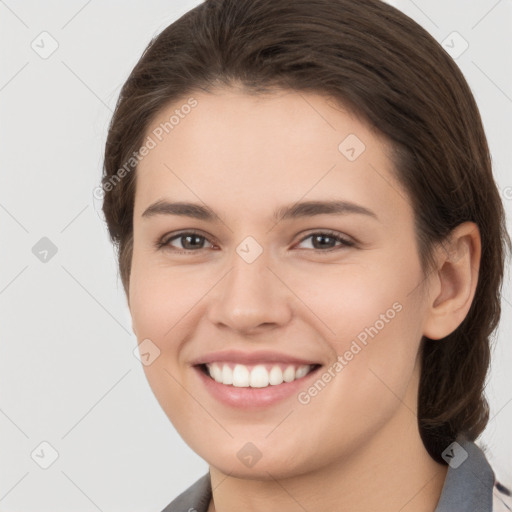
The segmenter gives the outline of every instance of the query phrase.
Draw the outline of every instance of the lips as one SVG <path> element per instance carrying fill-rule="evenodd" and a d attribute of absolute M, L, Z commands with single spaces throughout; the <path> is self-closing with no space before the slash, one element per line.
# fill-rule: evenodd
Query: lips
<path fill-rule="evenodd" d="M 284 365 L 310 365 L 321 364 L 319 361 L 303 359 L 290 355 L 272 351 L 265 351 L 245 352 L 232 350 L 213 352 L 197 358 L 189 363 L 193 366 L 204 364 L 219 362 L 231 363 L 247 365 L 278 363 Z"/>
<path fill-rule="evenodd" d="M 273 374 L 274 385 L 270 384 L 270 374 L 274 366 L 282 367 L 279 363 L 272 363 L 269 374 L 269 384 L 264 387 L 252 387 L 251 385 L 238 387 L 231 384 L 225 384 L 214 379 L 207 368 L 219 367 L 214 372 L 220 371 L 220 363 L 216 362 L 207 364 L 197 364 L 192 367 L 205 391 L 218 402 L 226 406 L 244 410 L 253 411 L 279 404 L 288 399 L 296 398 L 299 393 L 312 383 L 322 365 L 306 365 L 312 368 L 304 377 L 300 377 L 300 366 L 294 370 L 294 380 L 287 382 L 284 379 L 286 371 L 282 372 L 283 381 L 280 385 L 276 383 L 281 379 Z M 247 375 L 241 373 L 250 372 L 246 365 L 235 363 L 223 363 L 222 370 L 226 367 L 232 368 L 234 374 L 234 381 L 240 384 L 247 384 Z M 256 379 L 252 383 L 260 386 L 266 383 L 261 373 L 261 369 L 256 371 L 256 377 L 252 376 L 254 369 L 261 367 L 266 370 L 266 364 L 256 364 L 251 367 L 249 383 L 251 378 Z M 300 378 L 296 378 L 298 370 Z M 235 372 L 241 372 L 238 377 Z M 287 378 L 291 378 L 291 370 L 290 374 Z M 239 369 L 245 366 L 245 369 Z"/>
<path fill-rule="evenodd" d="M 192 366 L 199 370 L 207 382 L 214 384 L 213 389 L 218 389 L 219 393 L 223 389 L 232 396 L 235 391 L 240 393 L 245 389 L 258 388 L 259 394 L 264 391 L 277 396 L 276 391 L 284 387 L 288 389 L 302 379 L 306 377 L 322 365 L 318 362 L 272 351 L 258 351 L 250 353 L 232 350 L 211 353 L 198 358 L 191 362 Z"/>

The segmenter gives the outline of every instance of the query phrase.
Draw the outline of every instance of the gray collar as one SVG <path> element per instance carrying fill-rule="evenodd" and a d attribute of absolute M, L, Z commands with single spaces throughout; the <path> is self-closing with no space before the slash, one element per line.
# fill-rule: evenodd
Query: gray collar
<path fill-rule="evenodd" d="M 449 464 L 444 486 L 435 512 L 492 512 L 493 490 L 495 475 L 482 450 L 473 442 L 459 436 L 456 442 L 452 443 L 443 453 L 443 457 Z"/>
<path fill-rule="evenodd" d="M 207 512 L 207 511 L 212 494 L 210 476 L 208 472 L 199 479 L 170 503 L 162 512 Z"/>
<path fill-rule="evenodd" d="M 492 512 L 493 488 L 495 479 L 494 474 L 483 452 L 474 442 L 458 437 L 456 442 L 452 443 L 443 453 L 443 459 L 450 463 L 440 498 L 435 512 Z M 187 489 L 166 507 L 162 512 L 207 512 L 212 493 L 209 471 Z"/>

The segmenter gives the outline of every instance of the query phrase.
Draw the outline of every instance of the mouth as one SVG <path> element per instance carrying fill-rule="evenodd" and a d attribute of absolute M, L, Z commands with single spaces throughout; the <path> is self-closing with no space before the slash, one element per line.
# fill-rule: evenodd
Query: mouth
<path fill-rule="evenodd" d="M 269 388 L 282 386 L 303 379 L 318 370 L 322 366 L 318 364 L 265 363 L 247 365 L 243 364 L 230 362 L 215 361 L 217 362 L 206 363 L 195 365 L 201 372 L 215 382 L 231 388 Z"/>
<path fill-rule="evenodd" d="M 261 350 L 250 352 L 246 352 L 238 350 L 224 350 L 202 355 L 189 363 L 199 379 L 198 384 L 200 389 L 204 389 L 209 396 L 222 405 L 248 411 L 274 406 L 296 397 L 313 382 L 320 370 L 324 365 L 317 360 L 299 357 L 295 355 L 273 350 Z"/>

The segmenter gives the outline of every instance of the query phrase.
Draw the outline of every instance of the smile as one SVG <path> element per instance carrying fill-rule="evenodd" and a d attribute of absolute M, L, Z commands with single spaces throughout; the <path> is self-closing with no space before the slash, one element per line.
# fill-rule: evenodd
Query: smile
<path fill-rule="evenodd" d="M 253 410 L 276 405 L 284 400 L 295 397 L 308 386 L 315 377 L 322 365 L 318 364 L 280 363 L 274 361 L 270 363 L 243 364 L 236 362 L 224 362 L 217 361 L 193 365 L 195 372 L 207 392 L 217 401 L 225 405 L 239 409 Z"/>

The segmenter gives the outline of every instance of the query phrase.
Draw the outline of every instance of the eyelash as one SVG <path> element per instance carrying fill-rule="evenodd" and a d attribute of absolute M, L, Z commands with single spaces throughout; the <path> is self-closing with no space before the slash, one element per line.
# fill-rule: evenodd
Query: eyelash
<path fill-rule="evenodd" d="M 190 235 L 197 236 L 207 241 L 209 241 L 207 237 L 198 232 L 191 230 L 192 231 L 187 231 L 176 234 L 169 238 L 164 237 L 156 242 L 155 247 L 156 245 L 157 250 L 169 250 L 178 254 L 188 254 L 204 250 L 204 248 L 194 250 L 186 249 L 180 250 L 169 245 L 171 241 Z M 328 248 L 329 249 L 305 249 L 308 250 L 312 250 L 317 253 L 330 253 L 342 247 L 352 247 L 356 245 L 356 243 L 343 237 L 337 232 L 328 230 L 319 231 L 310 233 L 304 237 L 298 242 L 299 244 L 311 237 L 318 235 L 326 236 L 333 239 L 337 242 L 341 242 L 341 246 Z"/>

